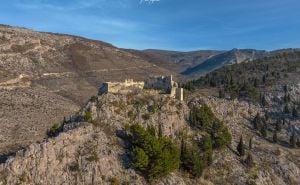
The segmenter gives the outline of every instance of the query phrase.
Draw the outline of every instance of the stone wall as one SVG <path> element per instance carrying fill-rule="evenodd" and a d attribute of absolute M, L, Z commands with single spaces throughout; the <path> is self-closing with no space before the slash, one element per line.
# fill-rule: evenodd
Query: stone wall
<path fill-rule="evenodd" d="M 172 79 L 172 75 L 170 76 L 166 76 L 152 77 L 147 80 L 144 81 L 146 82 L 138 81 L 140 82 L 135 82 L 131 79 L 127 80 L 124 81 L 126 82 L 107 82 L 102 85 L 99 90 L 100 95 L 109 93 L 118 94 L 126 94 L 134 92 L 144 90 L 142 89 L 149 90 L 155 90 L 158 92 L 156 93 L 161 92 L 169 95 L 170 97 L 175 98 L 179 100 L 183 100 L 183 90 L 182 88 L 178 88 L 178 84 Z"/>
<path fill-rule="evenodd" d="M 145 89 L 144 88 L 144 82 L 135 82 L 131 79 L 127 80 L 124 81 L 126 82 L 109 82 L 103 83 L 103 84 L 100 88 L 99 94 L 114 93 L 120 93 L 125 94 L 139 90 Z"/>
<path fill-rule="evenodd" d="M 166 76 L 168 77 L 162 76 L 158 76 L 160 77 L 152 77 L 146 80 L 145 83 L 145 89 L 151 89 L 162 90 L 166 93 L 171 93 L 172 88 L 178 85 L 177 84 L 177 83 L 173 81 L 172 76 Z"/>

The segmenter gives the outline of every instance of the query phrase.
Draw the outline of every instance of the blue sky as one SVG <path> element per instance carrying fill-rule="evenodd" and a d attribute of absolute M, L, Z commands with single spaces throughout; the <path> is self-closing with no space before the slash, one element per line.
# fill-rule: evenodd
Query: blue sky
<path fill-rule="evenodd" d="M 153 48 L 185 51 L 203 49 L 220 49 L 224 50 L 234 48 L 253 48 L 270 50 L 282 48 L 300 47 L 300 0 L 156 0 L 152 2 L 145 0 L 0 0 L 0 23 L 15 26 L 19 26 L 41 31 L 71 34 L 104 41 L 111 43 L 118 47 L 140 49 Z"/>

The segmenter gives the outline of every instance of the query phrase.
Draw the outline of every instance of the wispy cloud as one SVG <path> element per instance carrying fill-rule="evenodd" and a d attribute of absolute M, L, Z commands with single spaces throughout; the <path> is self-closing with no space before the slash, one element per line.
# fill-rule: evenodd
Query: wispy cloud
<path fill-rule="evenodd" d="M 102 8 L 106 7 L 117 6 L 123 8 L 127 7 L 128 2 L 127 4 L 126 1 L 128 0 L 113 0 L 115 1 L 109 0 L 82 0 L 62 1 L 42 0 L 13 0 L 16 7 L 24 9 L 40 9 L 38 10 L 44 9 L 62 11 L 68 11 L 81 9 L 94 8 Z"/>

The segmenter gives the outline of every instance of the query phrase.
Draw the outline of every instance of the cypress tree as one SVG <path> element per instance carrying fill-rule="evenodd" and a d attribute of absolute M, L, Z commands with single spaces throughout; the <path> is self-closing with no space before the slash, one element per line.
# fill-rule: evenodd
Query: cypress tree
<path fill-rule="evenodd" d="M 255 130 L 258 130 L 260 128 L 262 121 L 262 120 L 259 113 L 258 112 L 254 119 L 253 124 Z"/>
<path fill-rule="evenodd" d="M 294 131 L 290 137 L 290 146 L 293 148 L 297 147 L 296 146 L 296 136 Z"/>
<path fill-rule="evenodd" d="M 240 138 L 240 141 L 237 147 L 237 150 L 240 156 L 244 156 L 245 154 L 245 150 L 242 135 Z"/>
<path fill-rule="evenodd" d="M 276 143 L 277 143 L 278 138 L 277 137 L 277 131 L 275 129 L 273 136 L 273 142 Z"/>
<path fill-rule="evenodd" d="M 249 149 L 252 149 L 252 136 L 249 141 Z"/>
<path fill-rule="evenodd" d="M 287 104 L 284 106 L 284 113 L 289 114 L 290 112 L 290 110 Z"/>
<path fill-rule="evenodd" d="M 296 117 L 294 118 L 298 117 L 298 111 L 294 105 L 292 113 L 293 117 Z"/>
<path fill-rule="evenodd" d="M 261 133 L 263 137 L 267 137 L 267 125 L 265 124 L 261 127 L 260 132 Z"/>
<path fill-rule="evenodd" d="M 254 164 L 254 160 L 252 154 L 249 152 L 245 161 L 245 163 L 246 163 L 248 167 L 252 167 Z"/>
<path fill-rule="evenodd" d="M 279 132 L 280 132 L 282 128 L 281 123 L 282 122 L 278 119 L 275 126 L 275 130 Z"/>

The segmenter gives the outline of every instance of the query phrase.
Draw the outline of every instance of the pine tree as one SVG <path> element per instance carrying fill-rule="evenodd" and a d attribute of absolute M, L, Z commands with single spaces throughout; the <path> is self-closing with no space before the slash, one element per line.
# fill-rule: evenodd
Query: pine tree
<path fill-rule="evenodd" d="M 237 147 L 237 150 L 240 156 L 244 156 L 245 154 L 245 149 L 242 136 L 240 137 L 240 141 Z"/>
<path fill-rule="evenodd" d="M 262 95 L 261 98 L 261 102 L 262 106 L 267 106 L 268 104 L 268 103 L 266 99 L 265 95 Z"/>
<path fill-rule="evenodd" d="M 219 98 L 225 98 L 225 94 L 224 90 L 220 89 L 219 92 Z"/>
<path fill-rule="evenodd" d="M 254 160 L 252 154 L 249 152 L 245 161 L 246 165 L 249 167 L 255 166 L 254 165 Z"/>
<path fill-rule="evenodd" d="M 265 120 L 268 121 L 269 119 L 270 118 L 268 113 L 265 113 Z"/>
<path fill-rule="evenodd" d="M 261 133 L 263 137 L 267 137 L 267 125 L 265 124 L 261 127 L 260 132 Z"/>
<path fill-rule="evenodd" d="M 282 122 L 278 119 L 275 126 L 275 130 L 279 132 L 280 132 L 282 128 L 281 123 Z"/>
<path fill-rule="evenodd" d="M 277 143 L 278 138 L 277 137 L 277 131 L 275 129 L 273 136 L 273 142 L 276 143 Z"/>
<path fill-rule="evenodd" d="M 252 136 L 249 141 L 249 149 L 252 149 Z"/>
<path fill-rule="evenodd" d="M 261 126 L 262 120 L 259 113 L 257 113 L 256 117 L 254 119 L 253 123 L 254 129 L 258 130 Z"/>
<path fill-rule="evenodd" d="M 297 147 L 296 146 L 296 136 L 294 131 L 290 137 L 290 146 L 293 148 Z"/>
<path fill-rule="evenodd" d="M 298 116 L 298 111 L 294 105 L 292 113 L 293 117 L 297 118 Z"/>
<path fill-rule="evenodd" d="M 290 110 L 287 104 L 286 104 L 284 108 L 284 113 L 289 114 L 290 112 Z"/>

